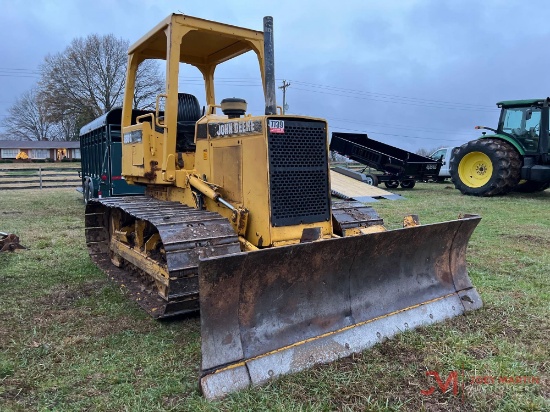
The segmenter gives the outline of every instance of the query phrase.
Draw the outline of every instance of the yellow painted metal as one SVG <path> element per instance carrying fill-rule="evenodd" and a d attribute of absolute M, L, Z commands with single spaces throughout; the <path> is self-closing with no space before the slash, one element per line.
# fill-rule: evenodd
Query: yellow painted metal
<path fill-rule="evenodd" d="M 366 227 L 362 227 L 361 230 L 361 234 L 367 234 L 374 233 L 383 232 L 387 230 L 385 226 L 381 225 L 374 225 L 372 226 Z"/>
<path fill-rule="evenodd" d="M 130 48 L 122 119 L 123 135 L 123 174 L 129 183 L 147 184 L 146 193 L 157 198 L 176 201 L 195 207 L 201 203 L 209 210 L 219 213 L 231 221 L 237 233 L 256 247 L 264 247 L 298 243 L 305 228 L 321 227 L 321 237 L 328 238 L 332 235 L 332 222 L 328 221 L 273 228 L 271 223 L 269 191 L 269 165 L 267 147 L 267 117 L 246 115 L 239 119 L 230 119 L 226 116 L 216 114 L 217 105 L 214 87 L 214 71 L 218 65 L 232 58 L 251 51 L 256 54 L 264 85 L 264 36 L 262 32 L 209 21 L 188 16 L 174 14 L 166 18 Z M 190 64 L 198 68 L 204 76 L 206 100 L 209 109 L 197 123 L 196 130 L 200 127 L 208 131 L 211 124 L 218 123 L 253 122 L 261 126 L 261 130 L 254 129 L 244 135 L 230 135 L 219 138 L 208 135 L 195 138 L 196 152 L 176 153 L 176 142 L 179 63 Z M 133 99 L 136 73 L 140 63 L 150 58 L 166 60 L 166 90 L 157 98 L 164 101 L 163 121 L 159 122 L 160 111 L 141 117 L 132 125 L 131 111 Z M 240 212 L 236 216 L 226 207 L 216 201 L 218 194 Z M 192 192 L 192 185 L 208 198 L 199 199 L 197 194 Z M 321 119 L 301 117 L 305 120 L 325 121 Z M 162 124 L 160 131 L 151 126 Z"/>
<path fill-rule="evenodd" d="M 176 163 L 175 157 L 173 153 L 167 154 L 165 166 L 163 168 L 164 172 L 163 173 L 163 180 L 166 181 L 171 182 L 175 181 L 175 177 Z"/>
<path fill-rule="evenodd" d="M 472 152 L 465 155 L 460 162 L 458 166 L 458 174 L 461 181 L 469 187 L 474 188 L 478 188 L 483 186 L 489 182 L 493 173 L 493 167 L 491 159 L 485 153 L 479 152 Z"/>
<path fill-rule="evenodd" d="M 142 176 L 144 176 L 150 160 L 156 160 L 161 167 L 162 177 L 171 182 L 170 174 L 167 169 L 172 169 L 174 159 L 168 156 L 175 153 L 177 119 L 179 63 L 186 63 L 197 67 L 202 73 L 205 79 L 206 104 L 215 105 L 214 80 L 214 71 L 217 65 L 249 51 L 254 51 L 257 56 L 262 77 L 264 79 L 264 66 L 263 33 L 261 32 L 188 16 L 173 14 L 166 18 L 130 48 L 127 75 L 127 86 L 125 90 L 122 119 L 123 134 L 130 132 L 136 74 L 140 63 L 147 59 L 166 59 L 166 92 L 162 94 L 165 98 L 163 133 L 154 131 L 152 135 L 142 137 L 144 142 L 135 144 L 135 150 L 139 156 L 138 146 L 147 146 L 147 139 L 162 137 L 162 150 L 154 153 L 152 159 L 144 159 Z M 123 173 L 137 177 L 141 176 L 135 171 L 132 173 L 123 166 Z M 157 124 L 159 119 L 155 118 L 153 123 Z M 132 179 L 137 182 L 143 179 Z M 157 178 L 154 183 L 160 183 Z"/>
<path fill-rule="evenodd" d="M 244 251 L 252 251 L 259 250 L 258 248 L 249 242 L 244 238 L 241 236 L 239 236 L 239 241 L 241 245 L 241 249 Z"/>
<path fill-rule="evenodd" d="M 248 221 L 249 213 L 248 209 L 242 207 L 238 207 L 238 208 L 232 211 L 232 216 L 230 220 L 231 224 L 232 224 L 235 231 L 239 237 L 246 236 Z"/>
<path fill-rule="evenodd" d="M 129 243 L 128 236 L 133 230 L 133 228 L 129 226 L 125 226 L 125 227 L 118 229 L 113 230 L 114 237 L 120 241 L 125 243 Z"/>
<path fill-rule="evenodd" d="M 145 242 L 144 249 L 145 254 L 148 255 L 157 248 L 161 241 L 159 233 L 155 233 Z"/>
<path fill-rule="evenodd" d="M 357 236 L 372 233 L 376 233 L 386 231 L 386 228 L 382 225 L 372 225 L 374 226 L 361 227 L 363 226 L 354 227 L 346 229 L 343 230 L 343 237 Z M 340 237 L 336 235 L 335 235 L 332 237 Z"/>
<path fill-rule="evenodd" d="M 145 250 L 145 231 L 147 224 L 145 221 L 139 219 L 135 221 L 134 235 L 135 233 L 134 239 L 135 245 L 138 249 Z"/>
<path fill-rule="evenodd" d="M 164 285 L 168 286 L 169 275 L 165 267 L 158 264 L 158 262 L 146 256 L 127 245 L 112 238 L 111 240 L 110 247 L 111 251 L 137 267 L 141 268 L 143 270 L 157 281 Z"/>
<path fill-rule="evenodd" d="M 190 174 L 188 176 L 189 183 L 203 194 L 209 198 L 213 200 L 217 200 L 220 196 L 220 194 L 208 184 L 208 183 L 194 175 Z"/>
<path fill-rule="evenodd" d="M 120 231 L 116 231 L 113 233 L 113 237 L 117 239 L 119 241 L 126 243 L 128 243 L 127 232 Z"/>
<path fill-rule="evenodd" d="M 404 217 L 403 222 L 403 228 L 405 228 L 419 226 L 420 224 L 419 220 L 417 215 L 408 215 Z"/>
<path fill-rule="evenodd" d="M 359 230 L 360 230 L 360 234 L 367 234 L 374 233 L 383 232 L 387 230 L 383 225 L 374 225 L 372 226 L 364 227 L 360 227 Z"/>

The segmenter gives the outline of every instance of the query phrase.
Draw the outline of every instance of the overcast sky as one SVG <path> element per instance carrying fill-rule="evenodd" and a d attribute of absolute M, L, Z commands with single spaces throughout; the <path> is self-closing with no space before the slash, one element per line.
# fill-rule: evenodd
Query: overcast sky
<path fill-rule="evenodd" d="M 284 78 L 292 84 L 287 90 L 288 112 L 326 118 L 332 131 L 366 132 L 372 138 L 410 150 L 459 145 L 478 136 L 473 126 L 480 124 L 495 127 L 499 116 L 495 104 L 499 100 L 546 97 L 550 94 L 548 77 L 550 33 L 550 1 L 422 0 L 307 1 L 217 0 L 204 1 L 134 0 L 0 0 L 1 19 L 0 116 L 5 117 L 8 109 L 21 94 L 31 88 L 39 78 L 37 72 L 46 55 L 60 52 L 76 37 L 84 37 L 93 33 L 114 35 L 134 42 L 170 13 L 176 12 L 262 31 L 262 19 L 266 14 L 274 17 L 276 73 L 278 87 Z M 259 114 L 262 109 L 261 90 L 255 57 L 251 55 L 226 64 L 217 71 L 217 100 L 227 97 L 241 97 L 246 99 L 252 112 Z M 180 75 L 180 90 L 196 94 L 202 104 L 205 99 L 198 72 L 193 68 Z M 282 104 L 282 93 L 278 89 L 278 104 Z"/>

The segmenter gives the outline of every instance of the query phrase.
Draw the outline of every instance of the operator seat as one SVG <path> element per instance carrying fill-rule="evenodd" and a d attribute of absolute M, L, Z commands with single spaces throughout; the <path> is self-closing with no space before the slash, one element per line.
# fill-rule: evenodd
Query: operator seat
<path fill-rule="evenodd" d="M 177 131 L 176 134 L 176 152 L 182 152 L 195 151 L 194 136 L 196 122 L 200 119 L 201 115 L 200 105 L 198 99 L 193 95 L 185 93 L 178 93 Z"/>

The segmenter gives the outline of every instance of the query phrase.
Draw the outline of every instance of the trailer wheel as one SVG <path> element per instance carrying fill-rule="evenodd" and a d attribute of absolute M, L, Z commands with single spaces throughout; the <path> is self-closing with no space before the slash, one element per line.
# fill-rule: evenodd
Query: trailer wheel
<path fill-rule="evenodd" d="M 521 182 L 516 186 L 513 190 L 517 192 L 527 193 L 531 193 L 543 191 L 549 188 L 550 186 L 550 182 L 539 182 L 528 180 L 527 181 Z"/>
<path fill-rule="evenodd" d="M 399 182 L 397 181 L 388 181 L 384 183 L 386 187 L 386 188 L 393 189 L 398 187 L 399 186 Z"/>
<path fill-rule="evenodd" d="M 376 175 L 368 174 L 364 176 L 366 177 L 365 178 L 364 182 L 372 186 L 378 186 L 379 183 Z"/>
<path fill-rule="evenodd" d="M 484 138 L 466 143 L 453 152 L 450 162 L 451 179 L 457 189 L 466 195 L 481 196 L 492 196 L 504 194 L 516 187 L 520 178 L 521 159 L 519 153 L 508 143 L 498 139 Z"/>
<path fill-rule="evenodd" d="M 86 177 L 86 179 L 83 190 L 84 198 L 84 202 L 86 205 L 89 201 L 89 200 L 93 198 L 94 192 L 93 182 L 90 177 Z"/>
<path fill-rule="evenodd" d="M 410 189 L 414 188 L 416 182 L 413 180 L 405 180 L 400 183 L 400 184 L 403 189 Z"/>

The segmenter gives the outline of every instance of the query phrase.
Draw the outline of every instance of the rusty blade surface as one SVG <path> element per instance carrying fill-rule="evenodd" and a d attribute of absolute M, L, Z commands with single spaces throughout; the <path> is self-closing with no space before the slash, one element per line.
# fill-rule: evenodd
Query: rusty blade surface
<path fill-rule="evenodd" d="M 318 362 L 325 362 L 350 354 L 351 347 L 359 351 L 372 344 L 367 330 L 342 345 L 324 341 L 327 335 L 364 326 L 369 322 L 386 318 L 374 337 L 390 336 L 400 330 L 442 320 L 481 307 L 481 302 L 467 275 L 465 257 L 467 243 L 480 218 L 476 216 L 459 220 L 359 236 L 327 240 L 202 260 L 199 265 L 202 350 L 202 371 L 201 386 L 207 397 L 219 397 L 232 390 L 259 383 L 283 373 L 296 372 Z M 393 315 L 408 312 L 403 323 L 395 322 Z M 418 307 L 437 305 L 438 315 Z M 266 371 L 252 365 L 269 365 L 273 366 Z"/>

